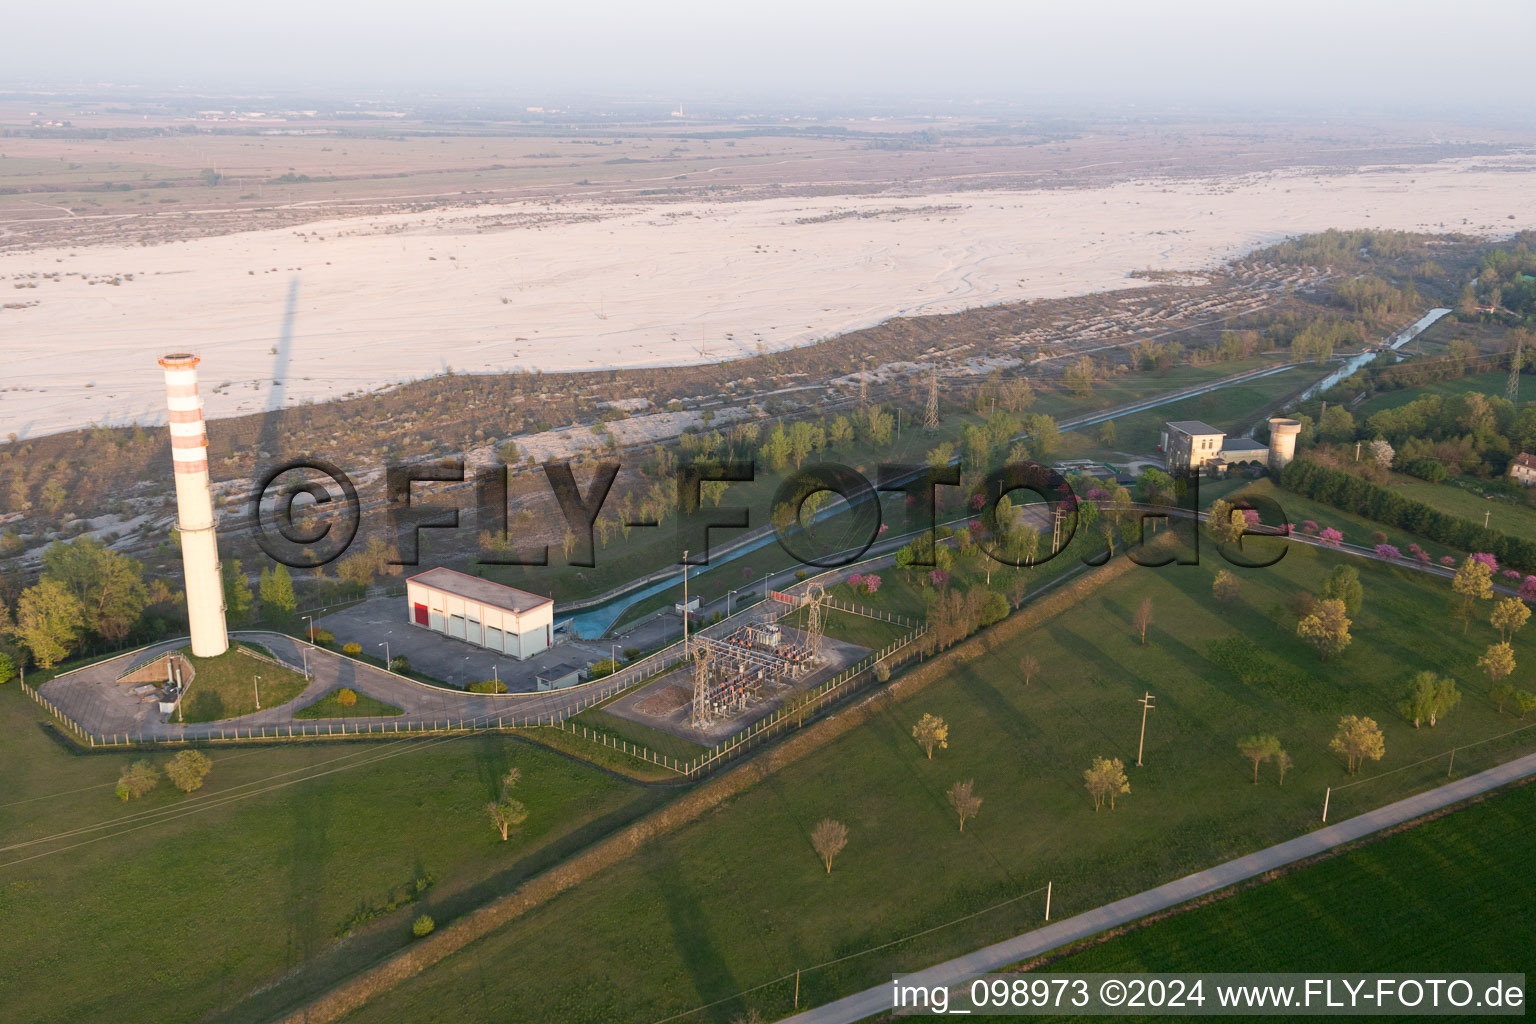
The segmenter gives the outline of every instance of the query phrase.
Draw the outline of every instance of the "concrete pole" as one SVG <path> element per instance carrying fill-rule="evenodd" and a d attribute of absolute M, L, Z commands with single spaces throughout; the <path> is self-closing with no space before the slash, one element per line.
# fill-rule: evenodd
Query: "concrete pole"
<path fill-rule="evenodd" d="M 216 657 L 228 649 L 224 600 L 206 453 L 207 443 L 197 379 L 198 356 L 187 353 L 173 353 L 160 358 L 159 365 L 164 369 L 178 513 L 177 526 L 181 543 L 192 653 L 199 657 Z"/>

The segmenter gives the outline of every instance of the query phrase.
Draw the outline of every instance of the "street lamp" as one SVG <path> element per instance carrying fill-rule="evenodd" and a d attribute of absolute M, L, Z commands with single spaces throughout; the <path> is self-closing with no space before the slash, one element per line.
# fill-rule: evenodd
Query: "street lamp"
<path fill-rule="evenodd" d="M 388 641 L 378 643 L 377 646 L 381 646 L 385 648 L 386 654 L 386 664 L 385 666 L 386 670 L 390 670 L 392 664 L 392 660 L 390 657 Z"/>
<path fill-rule="evenodd" d="M 302 617 L 309 623 L 306 634 L 306 638 L 311 647 L 313 646 L 315 634 L 312 615 L 307 615 Z M 310 678 L 307 662 L 307 655 L 308 647 L 300 648 L 303 661 L 304 675 L 307 682 Z"/>
<path fill-rule="evenodd" d="M 727 618 L 729 618 L 732 613 L 732 599 L 736 590 L 732 590 L 728 591 L 727 598 Z"/>
<path fill-rule="evenodd" d="M 256 709 L 259 711 L 261 708 L 259 697 L 259 675 L 255 675 L 253 678 L 253 687 L 255 694 Z"/>

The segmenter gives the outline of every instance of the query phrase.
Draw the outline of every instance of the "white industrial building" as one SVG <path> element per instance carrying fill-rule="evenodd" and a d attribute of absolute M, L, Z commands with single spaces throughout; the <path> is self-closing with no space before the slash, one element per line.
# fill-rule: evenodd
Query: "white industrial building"
<path fill-rule="evenodd" d="M 408 619 L 412 624 L 523 660 L 545 651 L 553 644 L 553 600 L 439 566 L 407 579 Z"/>

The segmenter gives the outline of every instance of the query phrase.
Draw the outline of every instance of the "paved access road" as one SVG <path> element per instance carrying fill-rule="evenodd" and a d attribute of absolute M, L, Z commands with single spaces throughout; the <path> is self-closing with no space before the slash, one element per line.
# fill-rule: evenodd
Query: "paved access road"
<path fill-rule="evenodd" d="M 1531 775 L 1536 774 L 1536 758 L 1533 754 L 1321 829 L 1018 936 L 910 975 L 910 982 L 928 987 L 963 985 L 976 975 L 1002 970 L 1008 966 L 1290 864 Z M 785 1019 L 783 1024 L 850 1024 L 891 1010 L 891 985 L 886 983 Z"/>
<path fill-rule="evenodd" d="M 298 697 L 282 705 L 223 722 L 185 724 L 164 720 L 156 704 L 140 704 L 116 679 L 134 665 L 187 645 L 185 639 L 167 642 L 59 676 L 41 687 L 40 694 L 101 741 L 114 736 L 161 740 L 214 738 L 233 731 L 300 728 L 292 714 L 342 686 L 402 708 L 405 714 L 388 718 L 346 719 L 349 727 L 363 721 L 395 727 L 494 722 L 500 716 L 510 718 L 562 717 L 589 697 L 591 684 L 540 693 L 490 695 L 473 694 L 420 683 L 281 634 L 267 633 L 238 633 L 231 636 L 263 647 L 292 669 L 300 670 L 307 656 L 311 681 Z M 326 722 L 307 721 L 306 728 L 325 727 Z"/>

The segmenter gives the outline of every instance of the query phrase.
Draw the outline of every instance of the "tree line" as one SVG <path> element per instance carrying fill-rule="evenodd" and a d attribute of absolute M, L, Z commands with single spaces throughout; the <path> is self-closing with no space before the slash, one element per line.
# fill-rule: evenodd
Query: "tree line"
<path fill-rule="evenodd" d="M 1284 488 L 1306 497 L 1388 526 L 1392 526 L 1454 548 L 1489 552 L 1505 565 L 1527 572 L 1536 572 L 1536 539 L 1509 536 L 1501 532 L 1436 509 L 1422 502 L 1403 497 L 1358 476 L 1325 466 L 1310 458 L 1300 458 L 1288 465 L 1281 474 L 1281 483 Z"/>

